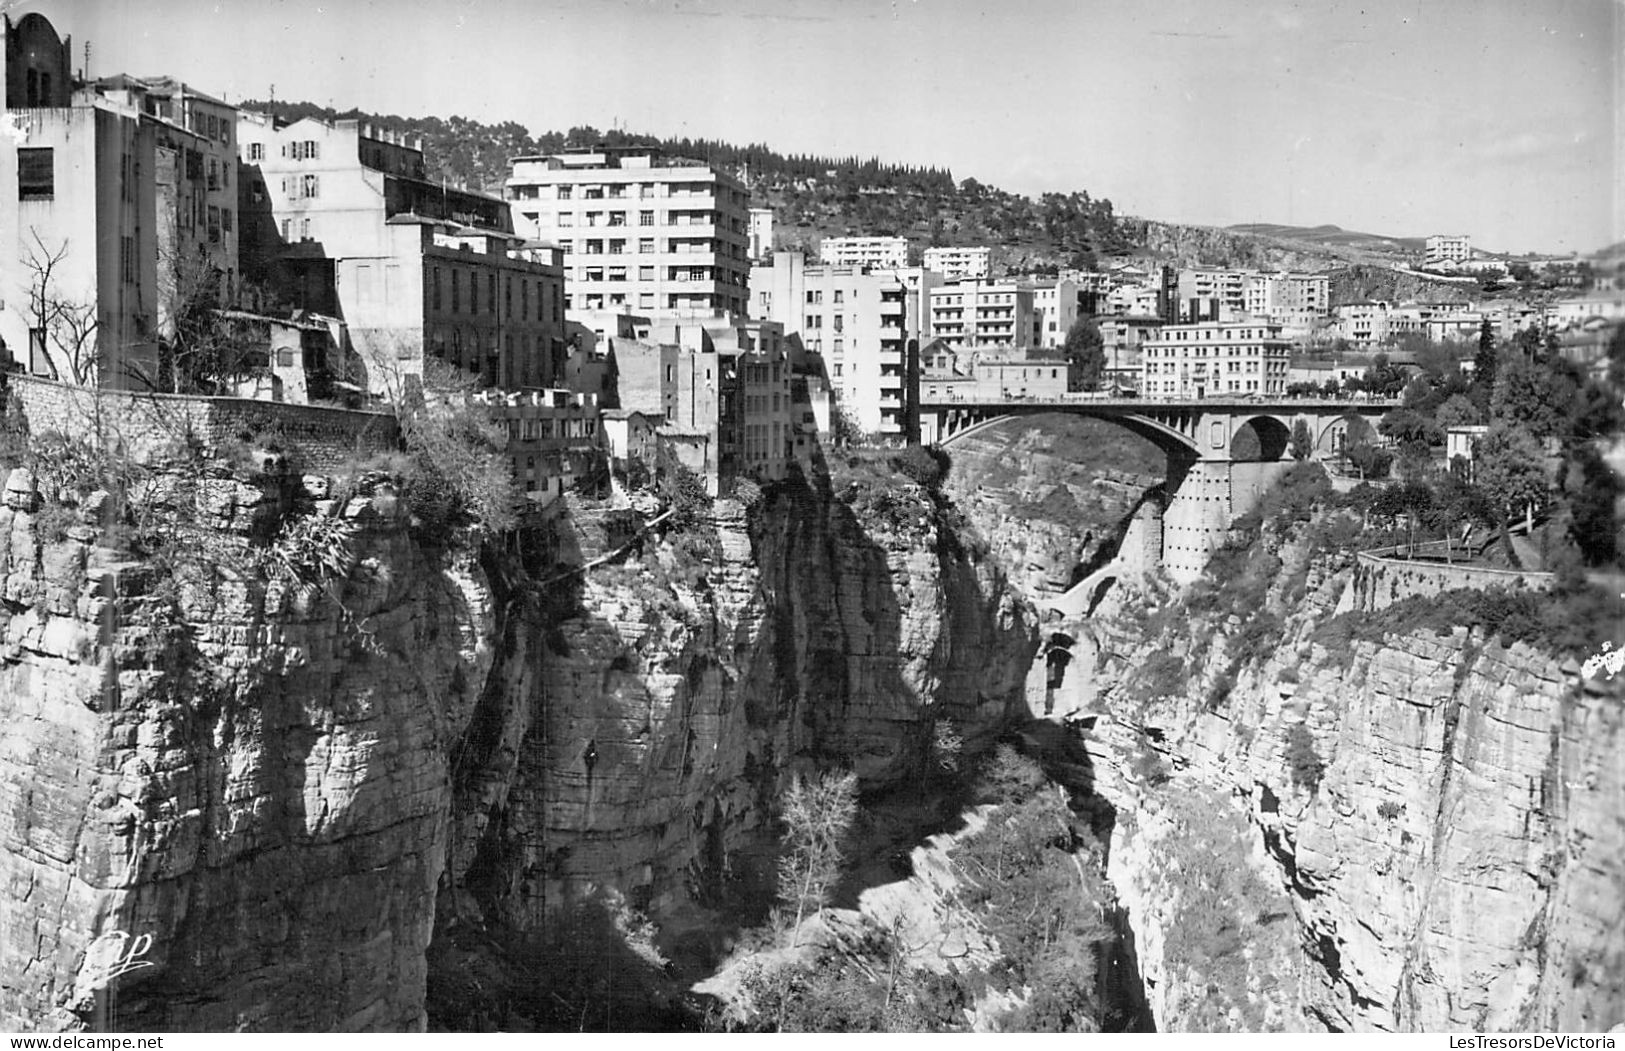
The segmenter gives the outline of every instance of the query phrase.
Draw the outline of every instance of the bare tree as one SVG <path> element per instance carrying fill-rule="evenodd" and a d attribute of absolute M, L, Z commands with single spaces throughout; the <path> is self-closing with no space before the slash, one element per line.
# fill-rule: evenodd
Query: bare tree
<path fill-rule="evenodd" d="M 220 310 L 231 305 L 221 270 L 200 253 L 177 252 L 159 262 L 169 284 L 161 306 L 161 333 L 164 340 L 160 363 L 159 388 L 179 393 L 223 393 L 253 371 L 256 364 L 251 343 Z"/>
<path fill-rule="evenodd" d="M 65 240 L 53 251 L 34 228 L 29 228 L 32 242 L 22 263 L 31 271 L 29 307 L 33 330 L 31 341 L 37 342 L 54 379 L 67 379 L 79 386 L 93 386 L 98 378 L 97 337 L 99 314 L 96 302 L 86 303 L 66 297 L 59 289 L 59 272 L 69 253 L 69 243 Z"/>
<path fill-rule="evenodd" d="M 844 857 L 843 844 L 857 813 L 857 781 L 854 773 L 825 772 L 811 782 L 798 775 L 785 793 L 782 817 L 786 825 L 778 873 L 779 899 L 795 907 L 792 946 L 798 944 L 801 924 L 807 913 L 826 907 L 840 876 Z"/>

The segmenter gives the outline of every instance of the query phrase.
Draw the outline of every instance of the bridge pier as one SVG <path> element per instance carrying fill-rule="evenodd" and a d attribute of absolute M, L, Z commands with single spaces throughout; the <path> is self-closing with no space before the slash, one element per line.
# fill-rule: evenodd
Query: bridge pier
<path fill-rule="evenodd" d="M 1168 486 L 1170 498 L 1164 515 L 1162 562 L 1167 574 L 1181 584 L 1188 584 L 1199 578 L 1212 552 L 1223 544 L 1231 518 L 1231 464 L 1227 461 L 1202 460 L 1186 465 L 1170 463 Z"/>
<path fill-rule="evenodd" d="M 1267 490 L 1295 461 L 1235 461 L 1208 459 L 1185 465 L 1171 463 L 1168 483 L 1170 498 L 1163 522 L 1163 565 L 1169 576 L 1183 585 L 1199 579 L 1212 552 L 1223 545 L 1233 521 L 1255 508 Z"/>

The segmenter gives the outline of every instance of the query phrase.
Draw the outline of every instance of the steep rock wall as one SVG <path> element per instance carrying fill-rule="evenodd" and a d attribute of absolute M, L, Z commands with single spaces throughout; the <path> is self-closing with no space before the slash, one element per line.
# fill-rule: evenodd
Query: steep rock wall
<path fill-rule="evenodd" d="M 140 1030 L 268 1028 L 394 1029 L 422 1027 L 425 946 L 433 921 L 433 892 L 443 871 L 451 795 L 446 756 L 473 700 L 455 684 L 483 678 L 490 616 L 478 570 L 466 565 L 430 566 L 408 538 L 402 521 L 359 500 L 352 509 L 363 559 L 335 602 L 285 588 L 252 587 L 239 575 L 165 577 L 153 564 L 117 560 L 88 525 L 49 536 L 38 504 L 20 499 L 0 512 L 0 717 L 7 729 L 0 757 L 0 869 L 7 892 L 0 904 L 0 1023 L 8 1028 L 77 1027 L 92 1021 Z M 206 528 L 195 540 L 229 563 L 265 493 L 218 478 L 202 488 Z M 143 963 L 98 1000 L 96 965 L 85 952 L 96 937 L 115 930 L 153 938 Z"/>
<path fill-rule="evenodd" d="M 61 532 L 35 494 L 21 494 L 0 513 L 0 846 L 0 1024 L 10 1028 L 255 1029 L 415 1029 L 425 1026 L 426 953 L 437 927 L 462 918 L 533 932 L 565 897 L 612 887 L 655 914 L 726 896 L 727 884 L 763 845 L 776 791 L 793 769 L 848 760 L 874 788 L 908 777 L 937 718 L 952 717 L 970 734 L 990 732 L 1020 704 L 1020 684 L 1034 646 L 1025 607 L 922 489 L 899 482 L 883 517 L 867 520 L 848 503 L 809 488 L 778 493 L 751 513 L 726 503 L 700 527 L 707 545 L 646 537 L 642 556 L 581 575 L 526 550 L 535 537 L 515 537 L 476 560 L 425 553 L 389 491 L 319 508 L 353 522 L 354 572 L 319 589 L 267 584 L 248 553 L 255 523 L 290 506 L 289 492 L 219 477 L 201 485 L 187 571 L 120 559 L 88 523 Z M 101 993 L 91 942 L 111 930 L 154 937 L 141 963 Z"/>
<path fill-rule="evenodd" d="M 1242 815 L 1251 830 L 1235 853 L 1254 858 L 1265 847 L 1296 916 L 1302 952 L 1298 959 L 1249 961 L 1245 980 L 1255 1001 L 1281 1004 L 1296 996 L 1304 1012 L 1283 1025 L 1359 1030 L 1604 1030 L 1625 1019 L 1625 983 L 1619 979 L 1625 936 L 1625 761 L 1621 759 L 1621 690 L 1617 684 L 1580 680 L 1577 667 L 1521 645 L 1508 648 L 1458 629 L 1454 635 L 1392 635 L 1339 654 L 1311 641 L 1309 629 L 1345 586 L 1347 570 L 1327 578 L 1272 657 L 1214 704 L 1209 689 L 1224 659 L 1193 665 L 1191 684 L 1181 695 L 1149 700 L 1107 690 L 1090 746 L 1101 759 L 1100 790 L 1123 810 L 1154 816 L 1197 786 L 1209 785 L 1215 822 Z M 1178 865 L 1187 847 L 1178 837 L 1143 835 L 1144 824 L 1122 828 L 1114 844 L 1113 870 L 1136 928 L 1148 985 L 1177 986 L 1190 976 L 1164 967 L 1160 950 L 1177 931 L 1165 901 L 1134 889 L 1146 871 Z M 1173 642 L 1107 629 L 1102 670 L 1108 678 Z M 1279 897 L 1258 889 L 1252 907 L 1266 913 Z M 1148 776 L 1147 749 L 1157 752 L 1159 771 Z M 1158 1023 L 1178 1028 L 1180 1018 L 1164 1014 Z"/>
<path fill-rule="evenodd" d="M 807 487 L 782 490 L 749 514 L 725 501 L 712 521 L 721 555 L 702 576 L 689 576 L 668 546 L 651 547 L 642 561 L 588 575 L 575 610 L 521 615 L 475 722 L 490 721 L 475 737 L 476 760 L 459 805 L 453 881 L 469 891 L 460 904 L 520 929 L 538 923 L 550 904 L 598 887 L 616 887 L 657 917 L 695 901 L 716 901 L 756 858 L 787 771 L 850 764 L 868 789 L 892 785 L 916 771 L 936 718 L 951 718 L 970 734 L 991 732 L 1020 706 L 1021 683 L 1035 645 L 1025 608 L 988 561 L 978 562 L 917 486 L 904 515 L 862 522 L 849 504 Z"/>

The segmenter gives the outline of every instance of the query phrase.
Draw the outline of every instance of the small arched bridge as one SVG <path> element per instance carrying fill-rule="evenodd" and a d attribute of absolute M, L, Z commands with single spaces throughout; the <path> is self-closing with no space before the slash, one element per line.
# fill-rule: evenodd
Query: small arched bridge
<path fill-rule="evenodd" d="M 1190 581 L 1199 576 L 1211 552 L 1221 544 L 1232 521 L 1250 510 L 1264 491 L 1291 462 L 1288 450 L 1295 423 L 1305 421 L 1316 456 L 1329 456 L 1339 449 L 1352 419 L 1363 418 L 1370 425 L 1399 403 L 1395 400 L 1222 398 L 1176 399 L 1105 397 L 1077 393 L 1051 398 L 921 400 L 920 441 L 950 449 L 957 442 L 1014 417 L 1060 413 L 1110 421 L 1152 442 L 1168 456 L 1166 491 L 1170 499 L 1162 521 L 1161 563 L 1176 580 Z"/>

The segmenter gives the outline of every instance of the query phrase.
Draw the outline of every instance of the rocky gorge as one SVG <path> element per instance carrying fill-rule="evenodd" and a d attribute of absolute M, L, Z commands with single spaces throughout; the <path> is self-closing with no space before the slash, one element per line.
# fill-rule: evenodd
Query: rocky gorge
<path fill-rule="evenodd" d="M 0 517 L 1 864 L 8 893 L 0 909 L 0 1024 L 21 1029 L 410 1029 L 508 1024 L 488 990 L 579 901 L 625 902 L 653 958 L 688 976 L 729 952 L 728 932 L 755 921 L 773 869 L 777 794 L 793 774 L 847 765 L 874 799 L 916 783 L 944 724 L 974 753 L 1051 713 L 1088 755 L 1074 792 L 1111 815 L 1104 869 L 1138 989 L 1158 1029 L 1605 1029 L 1620 1022 L 1625 786 L 1619 755 L 1620 690 L 1551 655 L 1465 631 L 1328 639 L 1349 568 L 1307 563 L 1265 593 L 1280 632 L 1233 671 L 1229 623 L 1198 648 L 1178 595 L 1149 567 L 1114 584 L 1085 619 L 1048 620 L 1038 607 L 1108 552 L 1157 479 L 1146 451 L 1068 475 L 1050 434 L 958 449 L 944 482 L 916 457 L 839 455 L 828 476 L 716 503 L 647 533 L 611 507 L 570 499 L 550 518 L 474 549 L 425 545 L 386 478 L 344 491 L 329 477 L 221 470 L 164 496 L 208 560 L 136 558 L 97 521 L 92 498 L 65 501 L 15 472 Z M 140 967 L 100 993 L 94 945 L 111 930 L 154 936 Z M 303 528 L 343 554 L 332 566 L 276 540 Z M 1146 674 L 1177 663 L 1177 689 Z M 628 935 L 609 915 L 595 937 Z"/>

